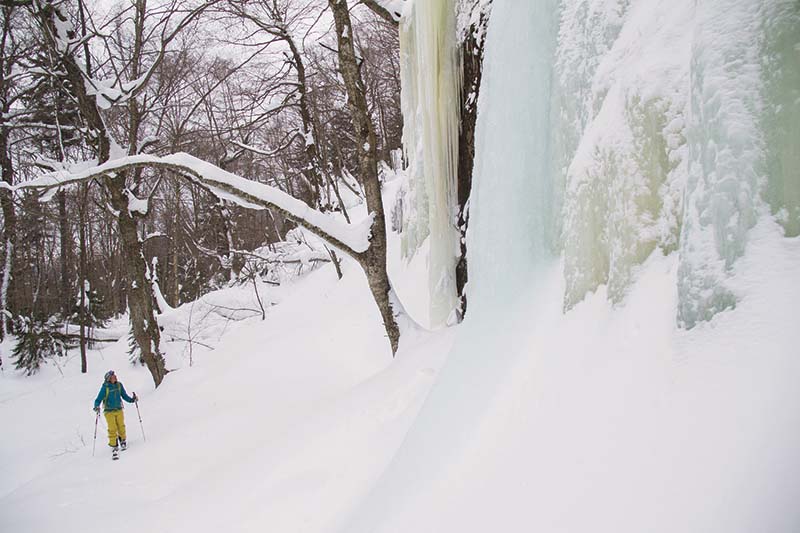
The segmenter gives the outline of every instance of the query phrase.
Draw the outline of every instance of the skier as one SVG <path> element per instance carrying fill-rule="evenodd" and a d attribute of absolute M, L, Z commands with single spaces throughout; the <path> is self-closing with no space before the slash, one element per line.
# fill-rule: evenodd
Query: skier
<path fill-rule="evenodd" d="M 104 415 L 107 420 L 109 445 L 112 449 L 112 458 L 117 460 L 119 447 L 123 450 L 127 448 L 126 439 L 126 432 L 122 404 L 122 398 L 129 403 L 139 401 L 135 391 L 131 397 L 127 394 L 122 383 L 117 381 L 117 377 L 112 369 L 105 374 L 103 383 L 94 403 L 94 411 L 99 415 L 101 402 L 104 404 Z"/>

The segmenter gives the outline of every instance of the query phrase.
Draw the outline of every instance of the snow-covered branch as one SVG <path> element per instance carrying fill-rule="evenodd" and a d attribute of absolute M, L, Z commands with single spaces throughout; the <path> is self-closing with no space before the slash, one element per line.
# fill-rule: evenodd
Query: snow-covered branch
<path fill-rule="evenodd" d="M 0 188 L 9 188 L 14 190 L 33 189 L 47 191 L 105 176 L 114 175 L 123 171 L 138 168 L 160 168 L 172 171 L 207 190 L 219 198 L 250 209 L 272 208 L 305 227 L 331 244 L 354 256 L 368 250 L 373 218 L 372 214 L 359 224 L 351 225 L 344 223 L 310 207 L 306 204 L 275 187 L 246 179 L 185 153 L 177 153 L 162 157 L 146 154 L 134 155 L 111 160 L 101 165 L 72 173 L 63 171 L 51 172 L 31 181 L 12 187 L 0 182 Z"/>

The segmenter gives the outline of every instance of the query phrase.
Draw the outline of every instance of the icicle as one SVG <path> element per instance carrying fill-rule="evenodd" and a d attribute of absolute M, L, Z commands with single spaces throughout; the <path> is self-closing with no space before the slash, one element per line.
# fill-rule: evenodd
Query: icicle
<path fill-rule="evenodd" d="M 455 223 L 461 78 L 461 66 L 456 38 L 454 0 L 428 0 L 407 5 L 400 32 L 402 93 L 402 103 L 405 123 L 403 141 L 410 164 L 410 201 L 413 213 L 406 222 L 404 252 L 407 257 L 413 255 L 426 237 L 430 237 L 429 288 L 431 296 L 431 325 L 442 325 L 456 304 L 455 267 L 458 244 L 458 235 Z"/>

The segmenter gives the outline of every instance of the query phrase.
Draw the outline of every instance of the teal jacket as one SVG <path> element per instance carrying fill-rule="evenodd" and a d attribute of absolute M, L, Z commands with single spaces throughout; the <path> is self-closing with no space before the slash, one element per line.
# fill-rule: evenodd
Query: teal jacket
<path fill-rule="evenodd" d="M 109 382 L 104 382 L 94 403 L 95 408 L 99 407 L 102 401 L 104 404 L 104 409 L 106 412 L 120 410 L 122 409 L 122 399 L 125 399 L 129 403 L 133 403 L 134 401 L 126 392 L 122 383 L 118 381 L 117 383 L 113 384 Z"/>

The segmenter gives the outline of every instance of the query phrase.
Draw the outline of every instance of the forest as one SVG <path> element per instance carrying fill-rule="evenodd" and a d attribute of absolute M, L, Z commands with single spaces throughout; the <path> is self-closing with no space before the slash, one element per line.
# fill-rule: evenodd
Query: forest
<path fill-rule="evenodd" d="M 161 301 L 173 308 L 229 283 L 244 283 L 300 261 L 275 249 L 296 224 L 310 217 L 301 213 L 304 206 L 318 213 L 340 213 L 346 224 L 350 221 L 341 190 L 356 201 L 376 203 L 380 163 L 402 164 L 398 27 L 394 16 L 374 1 L 350 10 L 336 2 L 276 0 L 149 3 L 143 0 L 130 4 L 70 2 L 5 2 L 2 8 L 0 156 L 6 188 L 2 192 L 3 224 L 2 335 L 17 334 L 21 340 L 10 362 L 33 373 L 43 358 L 60 355 L 70 346 L 79 346 L 83 357 L 94 328 L 110 317 L 130 313 L 132 358 L 147 364 L 157 385 L 164 377 L 157 318 Z M 180 165 L 163 165 L 158 158 L 184 152 L 212 167 L 270 187 L 300 202 L 294 210 L 262 200 L 250 205 L 245 195 L 222 190 Z M 140 157 L 142 164 L 87 175 L 86 170 L 124 157 Z M 314 261 L 339 261 L 334 248 Z M 384 259 L 368 258 L 379 270 Z"/>

